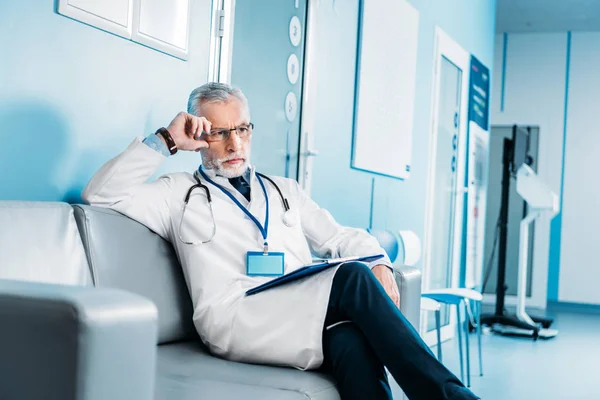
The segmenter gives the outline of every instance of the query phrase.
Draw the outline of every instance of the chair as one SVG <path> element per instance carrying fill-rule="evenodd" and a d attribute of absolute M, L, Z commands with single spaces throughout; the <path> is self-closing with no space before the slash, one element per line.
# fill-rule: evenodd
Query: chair
<path fill-rule="evenodd" d="M 422 297 L 421 302 L 421 310 L 433 312 L 435 313 L 435 320 L 437 336 L 437 357 L 440 362 L 442 362 L 442 357 L 441 334 L 441 306 L 440 302 L 430 298 Z"/>
<path fill-rule="evenodd" d="M 470 301 L 474 302 L 477 306 L 477 323 L 476 321 L 477 330 L 479 365 L 480 376 L 483 376 L 482 361 L 481 338 L 481 326 L 480 322 L 481 312 L 481 304 L 483 297 L 480 293 L 472 289 L 462 288 L 445 288 L 432 290 L 422 293 L 422 298 L 426 298 L 431 299 L 443 304 L 452 305 L 456 306 L 457 318 L 457 326 L 459 350 L 459 356 L 461 380 L 464 381 L 463 353 L 462 346 L 462 332 L 464 327 L 467 378 L 467 386 L 470 387 L 470 362 L 469 339 L 469 329 L 468 327 L 470 314 Z M 461 303 L 464 304 L 465 314 L 465 321 L 462 323 L 460 308 Z"/>

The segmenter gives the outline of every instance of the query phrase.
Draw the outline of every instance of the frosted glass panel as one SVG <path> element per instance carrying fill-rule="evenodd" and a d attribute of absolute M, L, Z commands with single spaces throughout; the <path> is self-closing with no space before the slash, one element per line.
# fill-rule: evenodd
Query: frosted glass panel
<path fill-rule="evenodd" d="M 128 26 L 129 6 L 130 0 L 106 0 L 102 1 L 92 0 L 69 0 L 68 5 L 74 7 L 91 14 L 126 27 Z"/>
<path fill-rule="evenodd" d="M 452 279 L 455 219 L 457 192 L 457 150 L 459 146 L 459 122 L 462 80 L 462 71 L 447 59 L 442 56 L 441 64 L 437 140 L 437 150 L 435 162 L 435 175 L 433 220 L 435 224 L 431 234 L 431 271 L 429 289 L 435 289 L 451 287 Z M 449 321 L 448 307 L 442 307 L 442 325 L 447 325 Z M 429 313 L 427 330 L 435 329 L 434 313 Z"/>
<path fill-rule="evenodd" d="M 140 0 L 139 33 L 184 50 L 187 48 L 188 16 L 189 0 Z"/>
<path fill-rule="evenodd" d="M 111 33 L 130 39 L 132 31 L 133 7 L 134 0 L 107 0 L 103 1 L 93 0 L 59 0 L 58 5 L 58 13 Z"/>

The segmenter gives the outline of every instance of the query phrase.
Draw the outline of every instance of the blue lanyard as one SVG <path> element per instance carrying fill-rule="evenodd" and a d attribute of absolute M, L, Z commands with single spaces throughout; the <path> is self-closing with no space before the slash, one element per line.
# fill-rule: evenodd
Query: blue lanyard
<path fill-rule="evenodd" d="M 222 191 L 226 195 L 248 216 L 255 224 L 259 229 L 264 239 L 265 252 L 266 254 L 268 250 L 267 246 L 269 246 L 267 242 L 269 219 L 269 201 L 265 186 L 260 176 L 256 175 L 257 178 L 260 184 L 266 200 L 266 211 L 264 227 L 238 200 L 226 189 L 220 185 L 213 181 L 199 168 L 198 171 L 206 181 L 210 183 Z"/>

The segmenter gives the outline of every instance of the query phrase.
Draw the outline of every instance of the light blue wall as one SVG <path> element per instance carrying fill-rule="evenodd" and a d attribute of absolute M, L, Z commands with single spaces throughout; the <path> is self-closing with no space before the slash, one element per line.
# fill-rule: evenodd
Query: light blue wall
<path fill-rule="evenodd" d="M 192 23 L 189 61 L 185 62 L 57 14 L 51 0 L 2 0 L 0 5 L 0 167 L 3 172 L 0 176 L 0 199 L 55 200 L 80 201 L 80 190 L 99 166 L 126 147 L 135 136 L 144 136 L 169 123 L 176 113 L 185 109 L 190 90 L 207 80 L 210 12 L 210 0 L 192 0 Z M 189 170 L 199 163 L 195 152 L 170 159 L 161 171 L 176 169 Z"/>
<path fill-rule="evenodd" d="M 134 136 L 145 135 L 168 123 L 175 113 L 183 109 L 190 89 L 207 81 L 210 0 L 194 0 L 189 62 L 185 62 L 56 14 L 52 2 L 40 0 L 21 2 L 14 0 L 0 2 L 0 47 L 3 57 L 0 66 L 0 167 L 12 174 L 3 174 L 0 183 L 0 199 L 60 200 L 79 201 L 80 190 L 99 166 L 124 148 Z M 350 155 L 358 13 L 358 0 L 321 0 L 318 26 L 321 37 L 317 57 L 319 90 L 316 137 L 321 156 L 316 159 L 313 195 L 320 204 L 330 209 L 341 223 L 365 227 L 370 223 L 372 175 L 350 169 Z M 422 237 L 424 223 L 428 156 L 434 26 L 438 25 L 490 68 L 492 63 L 495 1 L 467 0 L 449 2 L 440 0 L 412 0 L 420 13 L 420 30 L 415 105 L 412 176 L 405 182 L 375 177 L 373 227 L 413 229 Z M 198 161 L 196 154 L 187 154 L 168 160 L 162 171 L 194 168 Z"/>
<path fill-rule="evenodd" d="M 380 177 L 350 169 L 350 158 L 356 50 L 356 40 L 359 0 L 333 1 L 321 1 L 317 27 L 321 36 L 318 45 L 318 76 L 319 100 L 316 127 L 316 148 L 322 153 L 315 160 L 312 195 L 320 205 L 331 210 L 335 217 L 342 223 L 359 227 L 369 227 L 370 221 L 372 178 L 375 182 L 372 222 L 374 228 L 411 229 L 423 238 L 424 227 L 430 129 L 434 31 L 436 25 L 440 27 L 466 50 L 473 54 L 491 69 L 494 51 L 495 1 L 469 0 L 452 1 L 438 0 L 410 0 L 420 13 L 418 54 L 411 175 L 408 180 L 402 181 Z"/>

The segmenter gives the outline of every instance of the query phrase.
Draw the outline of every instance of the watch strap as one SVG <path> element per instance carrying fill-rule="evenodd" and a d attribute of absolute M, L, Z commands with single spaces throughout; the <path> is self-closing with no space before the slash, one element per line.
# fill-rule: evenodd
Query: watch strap
<path fill-rule="evenodd" d="M 175 142 L 170 133 L 166 128 L 162 127 L 156 131 L 156 135 L 159 135 L 163 137 L 167 146 L 168 149 L 171 155 L 173 155 L 178 152 L 176 151 L 178 150 Z"/>

